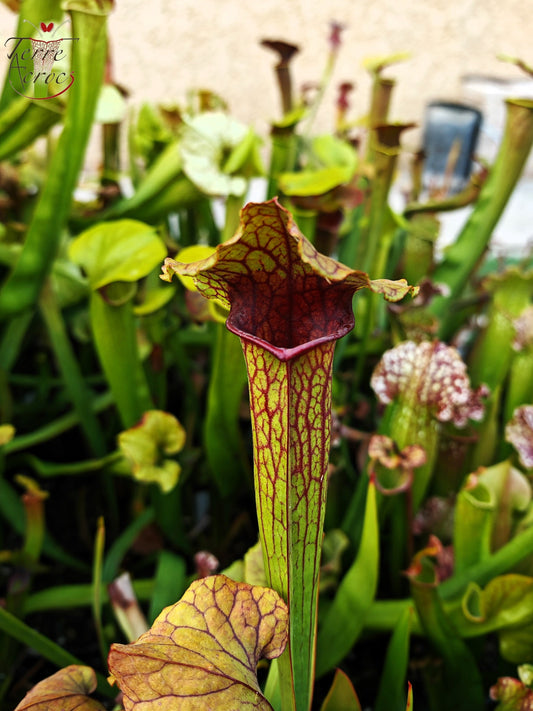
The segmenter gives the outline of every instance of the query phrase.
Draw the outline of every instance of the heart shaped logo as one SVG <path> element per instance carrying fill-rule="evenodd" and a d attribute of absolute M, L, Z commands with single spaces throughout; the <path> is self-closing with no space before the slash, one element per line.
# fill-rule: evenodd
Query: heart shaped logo
<path fill-rule="evenodd" d="M 43 22 L 41 22 L 40 26 L 43 32 L 50 32 L 53 28 L 54 24 L 55 23 L 51 22 L 47 25 Z"/>

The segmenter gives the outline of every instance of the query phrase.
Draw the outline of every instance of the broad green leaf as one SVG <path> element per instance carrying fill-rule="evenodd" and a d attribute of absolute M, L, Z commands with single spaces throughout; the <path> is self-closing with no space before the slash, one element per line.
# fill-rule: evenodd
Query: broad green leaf
<path fill-rule="evenodd" d="M 362 536 L 357 556 L 341 582 L 337 593 L 319 630 L 317 650 L 317 676 L 321 675 L 338 664 L 354 644 L 363 628 L 365 615 L 375 596 L 377 586 L 379 563 L 379 536 L 377 516 L 375 482 L 371 481 L 368 488 Z"/>
<path fill-rule="evenodd" d="M 196 711 L 213 707 L 220 711 L 233 711 L 243 707 L 267 711 L 272 708 L 261 693 L 256 674 L 257 663 L 262 658 L 272 659 L 280 655 L 285 648 L 288 632 L 288 613 L 286 605 L 276 593 L 269 589 L 235 582 L 221 574 L 193 582 L 180 601 L 164 610 L 147 633 L 130 645 L 113 644 L 108 660 L 111 674 L 124 695 L 123 701 L 126 711 L 138 708 L 166 711 Z"/>
<path fill-rule="evenodd" d="M 313 158 L 318 161 L 324 166 L 343 166 L 354 172 L 357 166 L 358 158 L 356 150 L 348 143 L 330 134 L 324 134 L 313 139 L 311 147 Z"/>
<path fill-rule="evenodd" d="M 90 667 L 71 665 L 59 671 L 40 682 L 32 689 L 16 707 L 15 711 L 104 711 L 104 706 L 87 695 L 95 690 L 97 684 L 95 672 Z"/>
<path fill-rule="evenodd" d="M 361 711 L 361 707 L 356 693 L 351 682 L 346 674 L 341 670 L 337 668 L 332 685 L 321 707 L 321 711 Z"/>
<path fill-rule="evenodd" d="M 145 276 L 165 258 L 166 248 L 153 227 L 134 220 L 125 219 L 118 221 L 98 224 L 82 233 L 70 244 L 69 257 L 84 269 L 87 274 L 91 288 L 95 290 L 115 282 L 133 282 Z"/>
<path fill-rule="evenodd" d="M 120 433 L 118 437 L 119 448 L 131 466 L 133 475 L 139 481 L 157 483 L 164 492 L 168 492 L 176 485 L 180 471 L 180 465 L 175 461 L 163 457 L 178 453 L 184 446 L 186 437 L 184 429 L 176 418 L 169 413 L 154 410 L 146 412 L 138 425 Z"/>
<path fill-rule="evenodd" d="M 357 165 L 357 155 L 354 149 L 344 141 L 329 135 L 324 135 L 314 139 L 311 145 L 310 152 L 309 166 L 304 170 L 297 172 L 287 172 L 279 176 L 279 185 L 284 193 L 291 196 L 313 196 L 323 194 L 340 185 L 347 183 L 353 178 Z"/>

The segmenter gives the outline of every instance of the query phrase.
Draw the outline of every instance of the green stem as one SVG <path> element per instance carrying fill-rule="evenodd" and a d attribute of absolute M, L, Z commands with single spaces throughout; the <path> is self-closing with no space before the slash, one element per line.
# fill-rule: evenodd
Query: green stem
<path fill-rule="evenodd" d="M 31 101 L 24 97 L 19 97 L 8 106 L 0 115 L 0 162 L 16 156 L 16 154 L 25 149 L 33 143 L 35 139 L 44 134 L 48 133 L 49 129 L 62 119 L 62 111 L 60 106 L 54 98 L 44 101 Z"/>
<path fill-rule="evenodd" d="M 78 416 L 80 424 L 94 454 L 101 457 L 106 451 L 105 440 L 98 420 L 91 406 L 91 394 L 87 387 L 72 348 L 58 304 L 50 283 L 48 281 L 42 290 L 39 302 L 42 314 L 44 318 L 59 366 L 63 376 L 65 385 Z"/>
<path fill-rule="evenodd" d="M 21 8 L 18 19 L 17 27 L 13 36 L 18 37 L 30 37 L 34 32 L 31 23 L 38 27 L 41 21 L 60 21 L 63 15 L 61 7 L 61 0 L 24 0 L 24 4 Z M 9 80 L 14 78 L 8 71 L 5 81 L 0 99 L 0 110 L 3 110 L 14 102 L 18 100 L 19 96 L 13 88 Z M 7 34 L 7 31 L 3 35 Z"/>
<path fill-rule="evenodd" d="M 368 118 L 368 126 L 369 134 L 367 146 L 366 163 L 373 163 L 375 155 L 375 136 L 373 129 L 381 124 L 385 124 L 387 120 L 392 93 L 395 85 L 394 80 L 382 77 L 380 72 L 375 72 L 373 80 L 371 94 L 370 108 Z"/>
<path fill-rule="evenodd" d="M 73 64 L 75 68 L 76 78 L 71 88 L 63 129 L 51 161 L 46 181 L 29 227 L 21 254 L 13 270 L 0 290 L 0 318 L 10 317 L 32 307 L 36 302 L 43 283 L 52 266 L 69 212 L 72 195 L 83 160 L 95 110 L 107 52 L 106 31 L 106 14 L 95 14 L 78 9 L 71 10 L 73 36 L 80 39 L 73 42 Z"/>
<path fill-rule="evenodd" d="M 14 318 L 6 325 L 3 338 L 0 344 L 0 368 L 6 372 L 10 372 L 18 356 L 25 335 L 33 316 L 32 312 L 26 312 Z"/>
<path fill-rule="evenodd" d="M 204 426 L 204 439 L 207 458 L 218 488 L 223 496 L 228 496 L 247 483 L 251 486 L 250 470 L 243 445 L 239 421 L 240 411 L 247 379 L 239 339 L 222 324 L 216 324 L 215 344 L 212 356 L 212 366 L 207 399 L 207 411 Z"/>
<path fill-rule="evenodd" d="M 90 315 L 94 338 L 100 361 L 113 395 L 124 427 L 129 428 L 138 423 L 144 412 L 152 408 L 145 376 L 138 355 L 135 324 L 131 300 L 115 306 L 107 303 L 99 292 L 91 292 L 90 303 Z"/>
<path fill-rule="evenodd" d="M 267 192 L 267 200 L 279 194 L 278 180 L 279 176 L 284 172 L 294 170 L 297 159 L 298 141 L 295 131 L 295 126 L 278 126 L 274 125 L 271 132 L 272 138 L 271 154 Z"/>
<path fill-rule="evenodd" d="M 24 456 L 24 462 L 42 477 L 73 476 L 93 472 L 98 472 L 107 467 L 122 461 L 123 458 L 120 452 L 116 451 L 100 458 L 76 462 L 62 463 L 56 463 L 46 462 L 32 455 L 28 455 Z M 123 474 L 118 468 L 113 471 L 113 473 Z"/>
<path fill-rule="evenodd" d="M 507 119 L 503 139 L 495 162 L 487 180 L 482 189 L 475 208 L 455 243 L 448 248 L 444 259 L 437 267 L 433 275 L 433 282 L 446 284 L 450 290 L 448 296 L 439 296 L 433 300 L 429 310 L 434 315 L 442 319 L 440 336 L 444 341 L 448 335 L 453 310 L 449 306 L 460 296 L 468 281 L 470 275 L 485 251 L 494 229 L 522 172 L 533 143 L 533 100 L 507 100 Z"/>
<path fill-rule="evenodd" d="M 228 195 L 225 205 L 226 209 L 225 222 L 221 237 L 221 242 L 224 242 L 233 237 L 239 226 L 240 215 L 240 211 L 243 205 L 244 199 L 244 195 L 234 196 L 236 195 Z"/>

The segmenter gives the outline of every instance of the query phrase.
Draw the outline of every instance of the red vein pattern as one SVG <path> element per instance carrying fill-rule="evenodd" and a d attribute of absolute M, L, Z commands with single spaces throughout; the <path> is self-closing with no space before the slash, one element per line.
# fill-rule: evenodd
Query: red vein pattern
<path fill-rule="evenodd" d="M 16 708 L 15 711 L 104 711 L 104 707 L 97 701 L 86 696 L 96 689 L 97 684 L 95 672 L 89 667 L 78 665 L 70 665 L 41 681 L 32 688 Z"/>
<path fill-rule="evenodd" d="M 271 706 L 261 694 L 256 674 L 259 658 L 275 658 L 283 652 L 287 640 L 288 610 L 283 600 L 272 589 L 235 582 L 221 574 L 194 581 L 179 602 L 163 610 L 150 629 L 131 645 L 112 644 L 108 661 L 110 670 L 124 695 L 124 708 L 128 711 L 203 711 L 210 709 L 221 711 L 233 711 L 237 708 L 271 711 Z"/>
<path fill-rule="evenodd" d="M 254 462 L 256 501 L 267 576 L 270 585 L 288 601 L 290 612 L 290 655 L 292 659 L 294 692 L 297 699 L 310 699 L 313 674 L 316 603 L 320 556 L 327 487 L 327 473 L 330 438 L 331 404 L 331 370 L 335 342 L 321 344 L 286 362 L 277 359 L 264 348 L 242 341 L 250 379 L 250 396 L 254 436 Z"/>
<path fill-rule="evenodd" d="M 275 199 L 265 203 L 249 204 L 241 211 L 241 227 L 234 237 L 218 247 L 212 256 L 189 265 L 166 259 L 161 278 L 171 280 L 173 273 L 192 276 L 199 291 L 230 308 L 227 327 L 241 338 L 248 370 L 254 437 L 254 465 L 257 508 L 268 583 L 288 601 L 290 616 L 290 638 L 288 651 L 278 660 L 282 690 L 293 689 L 283 700 L 283 708 L 308 711 L 312 696 L 317 588 L 327 483 L 326 478 L 330 439 L 331 399 L 331 373 L 334 343 L 353 328 L 352 296 L 357 290 L 367 287 L 391 300 L 398 300 L 408 293 L 417 294 L 405 281 L 370 280 L 366 273 L 353 270 L 317 252 L 299 231 L 290 214 Z"/>

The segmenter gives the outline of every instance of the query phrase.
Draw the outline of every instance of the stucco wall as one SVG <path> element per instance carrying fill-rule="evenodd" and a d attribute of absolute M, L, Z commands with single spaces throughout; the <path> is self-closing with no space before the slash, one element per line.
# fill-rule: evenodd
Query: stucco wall
<path fill-rule="evenodd" d="M 226 98 L 234 115 L 266 134 L 268 117 L 279 116 L 278 96 L 272 69 L 275 56 L 258 45 L 261 38 L 282 38 L 302 47 L 293 64 L 296 83 L 319 80 L 328 51 L 328 22 L 333 19 L 346 24 L 343 45 L 333 78 L 333 84 L 348 80 L 357 83 L 351 114 L 354 118 L 366 111 L 370 81 L 360 64 L 365 57 L 407 50 L 413 55 L 410 60 L 391 69 L 389 73 L 398 83 L 393 102 L 392 119 L 420 121 L 425 103 L 434 98 L 460 99 L 464 96 L 460 77 L 471 73 L 518 79 L 523 76 L 518 69 L 502 64 L 494 56 L 501 52 L 533 61 L 531 39 L 533 0 L 359 0 L 288 0 L 284 2 L 229 0 L 117 0 L 116 7 L 109 21 L 116 79 L 130 90 L 132 101 L 182 101 L 188 88 L 198 86 L 214 89 Z M 330 92 L 316 122 L 319 128 L 330 129 L 334 120 L 333 96 Z M 3 5 L 0 9 L 0 34 L 7 38 L 14 28 L 14 17 Z M 2 56 L 3 70 L 8 63 Z"/>

